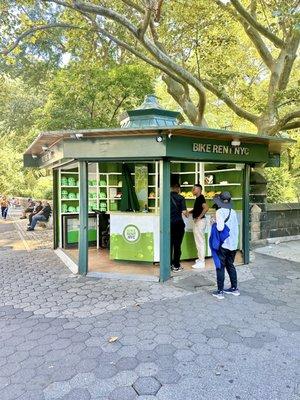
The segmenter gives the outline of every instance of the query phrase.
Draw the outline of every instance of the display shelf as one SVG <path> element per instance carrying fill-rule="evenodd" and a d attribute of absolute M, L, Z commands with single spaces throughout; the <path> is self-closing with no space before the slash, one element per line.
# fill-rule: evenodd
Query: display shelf
<path fill-rule="evenodd" d="M 61 185 L 61 188 L 75 188 L 79 189 L 79 186 L 75 185 L 77 186 L 75 186 Z"/>
<path fill-rule="evenodd" d="M 195 185 L 193 184 L 184 184 L 186 185 L 183 184 L 179 186 L 184 187 L 192 187 Z"/>
<path fill-rule="evenodd" d="M 232 197 L 231 200 L 237 200 L 235 201 L 239 200 L 242 200 L 242 197 Z M 207 197 L 205 195 L 205 199 L 208 200 L 213 200 L 213 198 Z"/>
<path fill-rule="evenodd" d="M 228 169 L 212 170 L 205 170 L 204 172 L 205 174 L 210 173 L 228 172 L 239 171 L 239 172 L 243 170 L 241 169 L 234 168 L 230 168 Z"/>
<path fill-rule="evenodd" d="M 61 173 L 62 175 L 67 174 L 71 174 L 76 175 L 80 174 L 78 172 L 64 171 L 62 169 Z"/>
<path fill-rule="evenodd" d="M 171 172 L 171 174 L 178 175 L 178 174 L 181 175 L 195 175 L 195 171 L 190 171 L 186 172 L 188 171 L 180 172 L 178 172 L 174 171 L 176 172 Z"/>
<path fill-rule="evenodd" d="M 208 187 L 215 186 L 220 186 L 218 187 L 223 186 L 241 186 L 241 183 L 228 183 L 224 184 L 218 183 L 220 184 L 205 184 L 205 186 L 210 186 Z"/>
<path fill-rule="evenodd" d="M 75 199 L 61 198 L 61 201 L 75 201 L 79 202 L 79 199 Z"/>

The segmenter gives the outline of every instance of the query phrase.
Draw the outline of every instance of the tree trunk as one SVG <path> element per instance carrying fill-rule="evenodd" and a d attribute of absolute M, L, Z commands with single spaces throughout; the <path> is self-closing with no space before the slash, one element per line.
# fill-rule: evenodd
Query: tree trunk
<path fill-rule="evenodd" d="M 167 86 L 167 91 L 180 106 L 186 116 L 193 125 L 199 125 L 204 127 L 208 126 L 206 121 L 203 116 L 201 121 L 199 119 L 199 114 L 198 109 L 193 103 L 191 99 L 187 90 L 179 83 L 167 75 L 163 75 L 162 78 Z"/>

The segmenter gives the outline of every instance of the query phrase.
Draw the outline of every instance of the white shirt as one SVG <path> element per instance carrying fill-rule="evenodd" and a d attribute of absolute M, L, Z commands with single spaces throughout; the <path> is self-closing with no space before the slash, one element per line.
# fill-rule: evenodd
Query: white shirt
<path fill-rule="evenodd" d="M 237 216 L 235 211 L 232 208 L 230 217 L 226 223 L 226 224 L 230 230 L 229 235 L 229 236 L 224 242 L 221 247 L 231 250 L 237 250 L 238 246 L 238 237 L 239 233 Z M 230 210 L 223 208 L 221 208 L 216 211 L 216 219 L 217 227 L 218 231 L 222 231 L 224 228 L 224 222 L 227 217 L 228 217 Z"/>

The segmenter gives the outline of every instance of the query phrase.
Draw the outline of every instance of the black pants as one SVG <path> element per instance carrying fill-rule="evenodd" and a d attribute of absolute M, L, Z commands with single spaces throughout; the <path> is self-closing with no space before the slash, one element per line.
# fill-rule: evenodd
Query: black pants
<path fill-rule="evenodd" d="M 171 223 L 171 264 L 176 267 L 180 267 L 181 246 L 184 235 L 185 229 L 185 225 L 183 221 L 181 220 L 182 221 L 172 222 Z"/>
<path fill-rule="evenodd" d="M 232 251 L 221 247 L 219 251 L 218 250 L 218 255 L 221 262 L 221 267 L 216 269 L 217 277 L 217 283 L 218 289 L 219 291 L 223 291 L 224 287 L 225 273 L 225 267 L 226 269 L 230 279 L 232 289 L 233 288 L 237 288 L 237 275 L 236 270 L 233 263 L 234 263 L 235 256 L 236 254 L 236 250 Z"/>
<path fill-rule="evenodd" d="M 1 212 L 2 218 L 6 219 L 7 218 L 8 208 L 8 207 L 1 206 Z"/>
<path fill-rule="evenodd" d="M 33 212 L 31 214 L 30 212 L 28 219 L 29 217 L 29 224 L 31 224 L 33 216 L 37 214 Z"/>

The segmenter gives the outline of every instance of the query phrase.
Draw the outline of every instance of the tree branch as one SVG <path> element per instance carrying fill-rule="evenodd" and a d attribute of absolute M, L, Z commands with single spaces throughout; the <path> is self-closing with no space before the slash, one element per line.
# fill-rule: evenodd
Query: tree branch
<path fill-rule="evenodd" d="M 288 123 L 281 128 L 281 130 L 290 130 L 300 128 L 300 119 L 298 120 L 296 120 L 290 123 Z"/>
<path fill-rule="evenodd" d="M 272 69 L 274 62 L 272 55 L 265 44 L 261 37 L 254 28 L 247 24 L 242 24 L 244 25 L 244 29 L 246 33 L 254 45 L 259 54 L 269 69 Z"/>
<path fill-rule="evenodd" d="M 142 14 L 144 13 L 144 9 L 137 4 L 130 0 L 123 0 L 121 1 L 130 7 L 134 9 L 140 13 Z"/>
<path fill-rule="evenodd" d="M 298 118 L 300 118 L 300 110 L 299 110 L 292 112 L 286 115 L 282 118 L 281 118 L 279 122 L 283 125 L 285 125 L 292 120 Z"/>
<path fill-rule="evenodd" d="M 84 29 L 78 26 L 64 23 L 55 23 L 57 24 L 53 24 L 45 25 L 35 26 L 29 29 L 21 34 L 10 47 L 4 50 L 0 51 L 0 54 L 7 55 L 12 52 L 15 48 L 17 48 L 21 41 L 27 37 L 30 36 L 39 31 L 47 30 L 55 28 L 59 28 L 78 29 Z"/>
<path fill-rule="evenodd" d="M 274 61 L 271 53 L 259 34 L 256 29 L 249 25 L 249 24 L 245 19 L 241 17 L 241 15 L 231 8 L 227 7 L 221 0 L 215 0 L 215 3 L 221 8 L 228 13 L 240 23 L 241 23 L 247 35 L 251 41 L 254 45 L 262 59 L 270 70 L 272 68 Z"/>
<path fill-rule="evenodd" d="M 287 87 L 294 62 L 296 58 L 299 45 L 300 41 L 300 30 L 296 29 L 286 49 L 285 64 L 280 77 L 278 86 L 279 90 L 283 90 Z"/>
<path fill-rule="evenodd" d="M 150 23 L 151 16 L 153 9 L 152 11 L 151 6 L 150 8 L 149 6 L 144 15 L 144 19 L 140 27 L 139 29 L 138 27 L 138 32 L 139 38 L 142 42 L 144 38 L 144 37 Z"/>
<path fill-rule="evenodd" d="M 160 70 L 168 75 L 173 79 L 182 85 L 185 85 L 185 82 L 176 75 L 174 74 L 163 65 L 151 59 L 139 51 L 134 48 L 123 41 L 117 38 L 105 30 L 97 26 L 96 30 L 104 36 L 108 38 L 115 43 L 121 47 L 122 47 L 133 54 L 137 57 L 155 68 Z"/>
<path fill-rule="evenodd" d="M 239 116 L 251 122 L 255 125 L 256 125 L 258 118 L 259 117 L 245 110 L 237 105 L 227 94 L 223 89 L 220 89 L 215 86 L 210 82 L 206 80 L 201 80 L 203 84 L 204 87 L 212 93 L 214 94 L 220 99 L 231 109 Z"/>
<path fill-rule="evenodd" d="M 230 0 L 231 3 L 238 13 L 254 28 L 273 43 L 276 47 L 283 48 L 284 46 L 284 41 L 283 41 L 274 34 L 268 29 L 266 28 L 261 24 L 250 14 L 248 12 L 239 1 L 240 0 Z"/>
<path fill-rule="evenodd" d="M 112 123 L 112 122 L 115 117 L 118 110 L 122 105 L 123 103 L 126 99 L 128 97 L 126 93 L 124 95 L 117 105 L 113 113 L 111 118 L 110 123 Z"/>
<path fill-rule="evenodd" d="M 141 41 L 139 36 L 138 29 L 124 16 L 110 9 L 100 6 L 74 1 L 74 5 L 69 7 L 76 9 L 76 10 L 104 16 L 122 25 L 133 34 L 150 53 L 155 58 L 169 70 L 170 70 L 184 81 L 185 80 L 198 92 L 201 104 L 202 105 L 200 109 L 203 113 L 206 102 L 206 97 L 204 88 L 200 81 L 193 76 L 190 72 L 181 67 L 176 63 L 159 47 L 158 47 L 145 36 Z M 49 1 L 56 2 L 61 0 L 46 0 Z"/>

